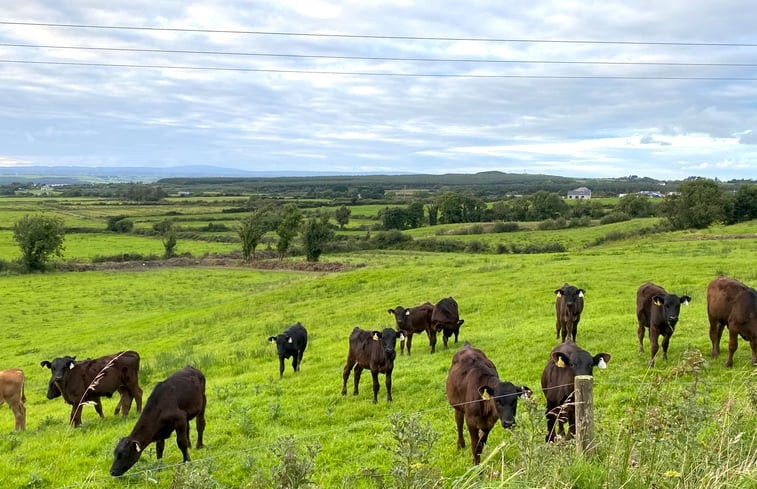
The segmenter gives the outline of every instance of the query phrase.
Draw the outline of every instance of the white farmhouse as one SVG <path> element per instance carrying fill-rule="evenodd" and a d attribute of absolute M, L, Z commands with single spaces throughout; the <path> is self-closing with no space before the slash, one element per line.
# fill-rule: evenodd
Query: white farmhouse
<path fill-rule="evenodd" d="M 567 199 L 591 199 L 591 190 L 586 187 L 579 187 L 579 188 L 572 190 L 567 193 Z"/>

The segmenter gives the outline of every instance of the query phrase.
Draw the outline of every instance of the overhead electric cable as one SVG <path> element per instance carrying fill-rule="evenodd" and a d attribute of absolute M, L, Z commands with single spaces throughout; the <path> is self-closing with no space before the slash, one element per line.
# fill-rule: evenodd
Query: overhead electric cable
<path fill-rule="evenodd" d="M 79 62 L 18 60 L 8 59 L 0 59 L 0 63 L 45 65 L 133 68 L 190 70 L 277 73 L 333 75 L 372 76 L 397 77 L 420 77 L 501 79 L 505 78 L 516 79 L 605 79 L 628 80 L 685 80 L 708 81 L 757 81 L 757 77 L 673 76 L 644 76 L 622 75 L 535 75 L 513 74 L 416 73 L 374 72 L 315 70 L 279 69 L 228 67 L 191 66 L 173 65 Z"/>
<path fill-rule="evenodd" d="M 404 40 L 439 41 L 465 41 L 509 43 L 545 43 L 643 45 L 694 46 L 733 47 L 757 47 L 757 43 L 696 42 L 660 41 L 593 40 L 543 39 L 508 38 L 478 38 L 456 37 L 434 37 L 387 35 L 368 35 L 325 33 L 311 33 L 218 29 L 152 27 L 78 24 L 31 22 L 0 21 L 0 25 L 14 25 L 48 27 L 124 30 L 132 30 L 229 34 L 265 35 L 276 36 L 338 38 Z"/>
<path fill-rule="evenodd" d="M 555 60 L 505 59 L 446 58 L 389 57 L 377 56 L 320 55 L 248 52 L 164 49 L 84 46 L 56 45 L 45 45 L 10 43 L 0 43 L 0 46 L 28 48 L 120 52 L 179 54 L 191 54 L 221 56 L 267 57 L 282 58 L 353 60 L 376 61 L 442 62 L 455 63 L 543 64 L 591 65 L 650 66 L 684 66 L 707 67 L 757 67 L 757 63 L 719 63 L 697 62 L 613 61 L 577 61 Z"/>

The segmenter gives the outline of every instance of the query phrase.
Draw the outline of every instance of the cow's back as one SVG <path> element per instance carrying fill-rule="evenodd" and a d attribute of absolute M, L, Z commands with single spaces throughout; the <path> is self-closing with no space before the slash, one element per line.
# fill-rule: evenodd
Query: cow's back
<path fill-rule="evenodd" d="M 752 334 L 757 334 L 757 292 L 739 281 L 725 277 L 719 277 L 710 282 L 707 293 L 707 307 L 709 319 L 734 327 L 740 326 L 751 330 Z"/>
<path fill-rule="evenodd" d="M 156 384 L 145 405 L 142 417 L 159 417 L 159 413 L 176 408 L 187 414 L 187 418 L 191 419 L 204 409 L 205 403 L 205 377 L 199 370 L 191 366 L 187 366 L 171 375 L 163 381 Z"/>
<path fill-rule="evenodd" d="M 456 325 L 459 320 L 458 303 L 451 297 L 440 300 L 434 307 L 431 316 L 432 323 L 449 324 Z"/>
<path fill-rule="evenodd" d="M 481 350 L 466 345 L 455 353 L 447 378 L 446 391 L 449 404 L 454 405 L 479 400 L 478 387 L 483 384 L 482 379 L 494 376 L 498 379 L 498 374 L 494 365 Z"/>
<path fill-rule="evenodd" d="M 73 372 L 80 368 L 80 379 L 85 384 L 85 388 L 92 386 L 93 393 L 98 394 L 110 395 L 123 385 L 131 385 L 138 382 L 138 376 L 140 361 L 139 353 L 133 351 L 127 351 L 106 356 L 93 360 L 86 360 L 79 363 L 74 367 Z"/>

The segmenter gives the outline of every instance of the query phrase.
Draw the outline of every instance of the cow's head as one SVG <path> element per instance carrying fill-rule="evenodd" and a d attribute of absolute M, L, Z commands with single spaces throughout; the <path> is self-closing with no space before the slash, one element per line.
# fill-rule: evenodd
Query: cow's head
<path fill-rule="evenodd" d="M 571 311 L 582 308 L 583 304 L 583 299 L 585 292 L 584 290 L 568 284 L 566 283 L 560 288 L 555 290 L 555 294 L 559 297 L 562 297 L 565 304 Z"/>
<path fill-rule="evenodd" d="M 678 296 L 670 294 L 660 294 L 652 297 L 653 305 L 658 308 L 663 317 L 666 324 L 673 330 L 677 323 L 680 311 L 681 304 L 686 305 L 692 300 L 689 296 Z"/>
<path fill-rule="evenodd" d="M 494 401 L 503 428 L 511 428 L 516 424 L 515 419 L 518 398 L 529 398 L 532 394 L 531 389 L 526 386 L 518 387 L 509 382 L 500 382 L 493 388 L 487 385 L 479 387 L 478 391 L 482 398 L 486 400 L 490 399 Z"/>
<path fill-rule="evenodd" d="M 560 351 L 553 351 L 551 355 L 552 360 L 558 368 L 568 368 L 572 371 L 573 375 L 593 375 L 593 369 L 595 366 L 601 369 L 606 368 L 612 355 L 605 353 L 600 353 L 593 356 L 584 350 L 577 347 L 568 353 Z"/>
<path fill-rule="evenodd" d="M 75 364 L 75 357 L 65 356 L 64 357 L 56 358 L 51 362 L 46 360 L 40 363 L 41 367 L 46 367 L 50 369 L 52 374 L 48 386 L 47 399 L 53 399 L 61 395 L 60 387 L 59 386 L 65 383 L 66 376 L 70 370 L 74 368 Z"/>
<path fill-rule="evenodd" d="M 268 338 L 268 342 L 277 344 L 277 350 L 279 355 L 285 355 L 289 350 L 293 349 L 293 336 L 283 333 L 276 336 L 272 336 Z"/>
<path fill-rule="evenodd" d="M 401 306 L 397 306 L 396 308 L 392 309 L 388 309 L 388 313 L 393 315 L 395 317 L 397 329 L 406 331 L 410 328 L 407 327 L 407 321 L 410 314 L 410 310 L 405 308 Z"/>
<path fill-rule="evenodd" d="M 123 474 L 133 466 L 137 462 L 141 455 L 142 449 L 138 442 L 129 438 L 120 438 L 116 446 L 114 452 L 114 460 L 109 472 L 113 476 L 119 476 Z"/>
<path fill-rule="evenodd" d="M 382 331 L 372 331 L 371 335 L 373 340 L 379 342 L 388 360 L 392 361 L 396 358 L 396 353 L 395 349 L 397 340 L 403 341 L 405 339 L 403 331 L 398 331 L 390 328 L 386 328 Z"/>

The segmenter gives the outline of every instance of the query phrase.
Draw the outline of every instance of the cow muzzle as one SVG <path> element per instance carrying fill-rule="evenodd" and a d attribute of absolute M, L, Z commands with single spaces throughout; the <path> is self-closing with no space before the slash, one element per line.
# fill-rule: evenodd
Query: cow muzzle
<path fill-rule="evenodd" d="M 515 425 L 516 424 L 515 420 L 502 420 L 501 423 L 504 429 L 512 429 Z"/>

